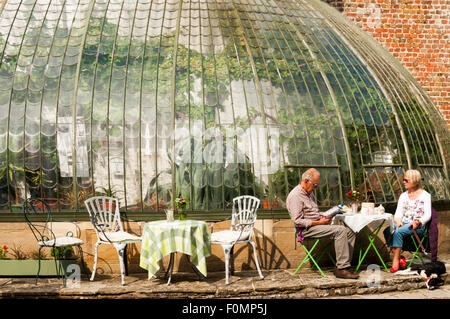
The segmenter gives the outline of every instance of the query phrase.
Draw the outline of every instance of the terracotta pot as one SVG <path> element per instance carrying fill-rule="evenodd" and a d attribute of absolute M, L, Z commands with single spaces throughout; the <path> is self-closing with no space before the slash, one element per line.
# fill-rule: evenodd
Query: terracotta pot
<path fill-rule="evenodd" d="M 262 200 L 262 208 L 265 209 L 276 208 L 278 207 L 278 203 L 277 201 L 273 201 L 272 204 L 272 208 L 270 205 L 270 201 L 268 200 Z"/>
<path fill-rule="evenodd" d="M 47 204 L 50 210 L 57 210 L 58 208 L 58 204 L 61 200 L 62 199 L 54 198 L 38 198 Z M 43 206 L 41 202 L 36 202 L 35 207 L 38 209 L 43 209 Z"/>

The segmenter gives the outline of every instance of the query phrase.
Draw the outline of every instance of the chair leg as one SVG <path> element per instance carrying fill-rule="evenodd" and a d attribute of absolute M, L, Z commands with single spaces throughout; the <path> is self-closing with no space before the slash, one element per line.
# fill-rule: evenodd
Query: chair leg
<path fill-rule="evenodd" d="M 40 271 L 41 263 L 41 252 L 42 246 L 39 247 L 38 256 L 38 270 L 37 272 L 35 284 L 37 285 L 38 280 Z"/>
<path fill-rule="evenodd" d="M 58 260 L 59 268 L 58 272 L 60 272 L 62 274 L 63 286 L 66 287 L 66 282 L 67 276 L 65 266 L 61 259 Z"/>
<path fill-rule="evenodd" d="M 124 252 L 126 245 L 127 244 L 116 244 L 114 245 L 118 253 L 119 258 L 119 262 L 121 275 L 121 284 L 124 285 L 125 285 L 125 281 L 124 264 Z"/>
<path fill-rule="evenodd" d="M 319 241 L 320 240 L 316 240 L 312 248 L 308 252 L 308 250 L 305 245 L 301 242 L 300 244 L 306 253 L 306 255 L 300 264 L 294 272 L 293 274 L 295 275 L 301 268 L 305 262 L 306 263 L 309 259 L 310 261 L 310 254 L 318 243 Z"/>
<path fill-rule="evenodd" d="M 411 239 L 417 251 L 413 252 L 412 257 L 408 265 L 407 264 L 407 268 L 411 267 L 414 261 L 414 259 L 419 258 L 422 264 L 424 264 L 424 261 L 419 250 L 420 250 L 420 244 L 416 243 L 416 241 L 412 234 L 411 237 Z M 425 236 L 423 236 L 421 240 L 421 243 L 423 243 Z"/>
<path fill-rule="evenodd" d="M 230 261 L 229 259 L 230 267 L 230 271 L 231 275 L 234 275 L 235 270 L 234 267 L 234 245 L 230 250 Z"/>
<path fill-rule="evenodd" d="M 315 266 L 319 271 L 323 278 L 325 276 L 323 272 L 319 266 L 316 261 L 313 257 L 312 253 L 314 249 L 319 242 L 321 240 L 317 239 L 312 247 L 309 251 L 303 243 L 301 243 L 301 245 L 305 251 L 307 256 L 306 255 L 304 259 L 302 262 L 298 267 L 294 273 L 294 276 L 306 261 L 311 260 Z"/>
<path fill-rule="evenodd" d="M 232 245 L 222 245 L 223 249 L 224 249 L 225 261 L 225 280 L 227 286 L 229 283 L 229 266 L 230 252 L 233 247 Z"/>
<path fill-rule="evenodd" d="M 98 247 L 100 244 L 98 241 L 95 246 L 95 250 L 94 263 L 93 270 L 91 276 L 90 281 L 93 281 L 95 276 L 97 265 L 98 249 Z"/>
<path fill-rule="evenodd" d="M 264 279 L 264 275 L 263 277 L 259 264 L 257 256 L 255 243 L 252 241 L 250 241 L 251 246 L 252 244 L 254 255 L 255 263 L 257 267 L 258 272 L 261 279 Z"/>
<path fill-rule="evenodd" d="M 82 268 L 83 266 L 83 270 L 85 274 L 85 275 L 89 276 L 87 267 L 86 266 L 84 262 L 84 258 L 83 251 L 80 245 L 78 246 L 77 246 L 79 251 L 80 257 L 80 261 Z"/>

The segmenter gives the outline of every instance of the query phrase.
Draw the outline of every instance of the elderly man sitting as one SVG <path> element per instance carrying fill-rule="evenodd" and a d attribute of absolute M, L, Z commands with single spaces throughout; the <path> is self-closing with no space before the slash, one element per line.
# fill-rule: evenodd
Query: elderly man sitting
<path fill-rule="evenodd" d="M 335 250 L 337 262 L 334 271 L 334 275 L 339 278 L 352 279 L 356 279 L 360 277 L 350 270 L 351 262 L 355 240 L 355 233 L 345 226 L 334 225 L 330 225 L 331 219 L 323 218 L 319 210 L 313 191 L 317 188 L 320 181 L 320 174 L 316 169 L 312 168 L 303 173 L 301 182 L 289 194 L 286 201 L 287 208 L 296 227 L 302 231 L 302 236 L 317 238 L 329 236 L 334 239 Z"/>

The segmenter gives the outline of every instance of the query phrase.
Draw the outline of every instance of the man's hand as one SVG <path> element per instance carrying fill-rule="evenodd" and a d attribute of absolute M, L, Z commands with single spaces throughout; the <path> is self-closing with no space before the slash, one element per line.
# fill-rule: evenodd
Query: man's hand
<path fill-rule="evenodd" d="M 325 225 L 330 224 L 331 220 L 332 219 L 326 218 L 321 218 L 321 219 L 316 221 L 312 221 L 311 226 L 321 225 Z"/>

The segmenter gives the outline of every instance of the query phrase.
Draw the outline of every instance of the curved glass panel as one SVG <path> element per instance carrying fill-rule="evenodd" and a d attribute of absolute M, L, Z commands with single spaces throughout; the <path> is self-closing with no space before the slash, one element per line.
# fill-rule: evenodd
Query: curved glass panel
<path fill-rule="evenodd" d="M 28 196 L 55 198 L 59 210 L 83 211 L 85 199 L 95 194 L 107 193 L 118 197 L 124 210 L 151 212 L 172 206 L 176 196 L 188 197 L 190 210 L 215 212 L 230 208 L 233 197 L 247 193 L 263 199 L 262 210 L 283 208 L 287 194 L 298 182 L 305 168 L 317 167 L 323 177 L 316 194 L 321 205 L 328 206 L 343 202 L 345 192 L 354 188 L 363 192 L 363 199 L 380 203 L 395 202 L 403 190 L 401 181 L 405 170 L 415 167 L 422 172 L 425 185 L 435 200 L 450 200 L 448 165 L 444 158 L 450 147 L 450 135 L 442 118 L 428 96 L 406 70 L 372 39 L 342 17 L 340 13 L 317 0 L 184 0 L 81 0 L 59 1 L 38 0 L 5 2 L 0 18 L 0 209 L 8 209 Z"/>

